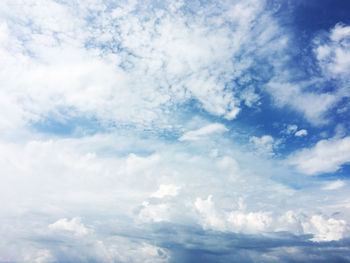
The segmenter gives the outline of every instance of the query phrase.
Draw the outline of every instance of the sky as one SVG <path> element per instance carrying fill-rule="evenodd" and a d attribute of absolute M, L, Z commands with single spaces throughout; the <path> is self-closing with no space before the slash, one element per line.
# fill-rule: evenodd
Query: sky
<path fill-rule="evenodd" d="M 0 263 L 25 262 L 45 263 L 54 262 L 158 263 L 201 262 L 350 262 L 350 0 L 142 0 L 117 1 L 108 0 L 1 0 L 0 8 Z"/>

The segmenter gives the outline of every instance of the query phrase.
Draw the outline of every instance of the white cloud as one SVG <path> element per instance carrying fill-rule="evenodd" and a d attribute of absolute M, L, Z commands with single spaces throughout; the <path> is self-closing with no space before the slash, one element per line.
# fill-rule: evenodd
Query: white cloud
<path fill-rule="evenodd" d="M 278 141 L 277 143 L 272 136 L 268 135 L 263 135 L 265 136 L 259 137 L 253 136 L 249 138 L 250 144 L 251 142 L 259 154 L 268 155 L 272 156 L 273 154 L 274 156 L 274 148 L 275 150 L 278 145 Z"/>
<path fill-rule="evenodd" d="M 250 108 L 258 101 L 258 97 L 249 83 L 253 81 L 248 69 L 253 66 L 254 56 L 270 58 L 271 50 L 276 53 L 286 45 L 279 40 L 281 32 L 276 22 L 269 15 L 262 15 L 265 6 L 259 1 L 252 0 L 231 5 L 223 1 L 211 6 L 203 5 L 191 15 L 179 7 L 187 4 L 164 2 L 165 9 L 152 3 L 148 9 L 143 8 L 147 4 L 140 2 L 121 3 L 111 8 L 107 3 L 99 1 L 66 3 L 53 1 L 38 1 L 34 4 L 17 0 L 4 2 L 1 7 L 3 15 L 9 18 L 6 23 L 2 23 L 0 33 L 3 39 L 0 52 L 7 66 L 0 69 L 0 80 L 4 85 L 7 103 L 1 105 L 0 111 L 9 112 L 13 115 L 3 120 L 5 125 L 14 125 L 13 119 L 19 125 L 43 120 L 49 116 L 56 119 L 78 116 L 96 117 L 104 123 L 133 124 L 140 126 L 157 126 L 166 127 L 172 119 L 167 114 L 171 108 L 192 99 L 198 102 L 208 113 L 232 120 L 240 113 L 242 101 Z M 236 79 L 238 84 L 234 87 L 232 79 Z"/>
<path fill-rule="evenodd" d="M 152 168 L 159 163 L 160 159 L 160 156 L 156 154 L 145 157 L 141 157 L 136 155 L 137 154 L 129 154 L 126 160 L 126 174 L 136 174 L 140 173 L 148 175 L 152 175 Z"/>
<path fill-rule="evenodd" d="M 320 242 L 329 241 L 334 241 L 339 240 L 346 235 L 348 230 L 347 223 L 345 220 L 338 219 L 321 215 L 315 215 L 307 216 L 303 213 L 298 212 L 294 211 L 288 211 L 277 220 L 276 225 L 276 230 L 283 231 L 287 230 L 291 231 L 294 227 L 294 232 L 300 234 L 312 234 L 313 236 L 312 241 Z"/>
<path fill-rule="evenodd" d="M 271 93 L 274 99 L 277 106 L 281 107 L 287 105 L 291 107 L 295 110 L 304 114 L 305 118 L 310 122 L 315 125 L 321 125 L 327 123 L 327 120 L 324 115 L 330 109 L 335 106 L 338 100 L 338 95 L 331 93 L 315 93 L 306 91 L 308 86 L 312 85 L 314 83 L 297 83 L 289 82 L 288 77 L 282 75 L 277 78 L 271 80 L 268 84 L 268 89 Z M 285 77 L 287 79 L 283 81 Z"/>
<path fill-rule="evenodd" d="M 303 226 L 305 230 L 305 233 L 311 233 L 315 235 L 313 239 L 311 239 L 318 242 L 323 241 L 327 241 L 340 240 L 344 235 L 347 228 L 346 221 L 342 220 L 338 220 L 333 218 L 325 219 L 324 217 L 317 215 L 313 215 L 309 223 L 304 223 Z"/>
<path fill-rule="evenodd" d="M 128 238 L 116 236 L 110 239 L 107 244 L 102 243 L 101 246 L 103 246 L 105 251 L 106 251 L 107 255 L 104 259 L 104 262 L 124 262 L 143 263 L 141 262 L 150 263 L 162 263 L 169 262 L 170 254 L 168 250 L 149 243 L 143 241 L 139 242 L 132 241 Z"/>
<path fill-rule="evenodd" d="M 350 137 L 344 137 L 346 138 L 322 140 L 317 143 L 314 147 L 310 148 L 306 148 L 297 152 L 290 156 L 288 160 L 289 164 L 296 166 L 297 170 L 305 174 L 311 175 L 330 172 L 334 172 L 340 169 L 342 165 L 350 162 Z"/>
<path fill-rule="evenodd" d="M 175 185 L 169 185 L 161 184 L 156 192 L 152 193 L 151 197 L 158 198 L 162 198 L 166 196 L 173 196 L 171 197 L 177 196 L 180 189 L 180 187 Z"/>
<path fill-rule="evenodd" d="M 197 130 L 191 131 L 189 131 L 183 134 L 179 139 L 179 141 L 193 141 L 198 140 L 204 137 L 205 136 L 215 133 L 222 133 L 228 131 L 228 130 L 223 124 L 217 123 L 212 123 Z"/>
<path fill-rule="evenodd" d="M 264 4 L 255 0 L 240 2 L 230 5 L 222 1 L 215 5 L 199 7 L 198 14 L 206 14 L 205 19 L 200 15 L 189 16 L 180 6 L 187 5 L 183 3 L 174 8 L 174 3 L 164 2 L 165 9 L 153 5 L 145 11 L 142 4 L 124 3 L 107 9 L 107 4 L 99 1 L 68 3 L 59 3 L 52 1 L 39 1 L 34 5 L 17 0 L 5 2 L 1 7 L 8 20 L 0 26 L 0 34 L 3 39 L 0 52 L 7 66 L 0 70 L 0 81 L 6 84 L 5 103 L 1 103 L 0 112 L 12 113 L 2 120 L 4 127 L 20 126 L 48 118 L 62 118 L 62 110 L 66 110 L 64 118 L 75 116 L 96 117 L 104 123 L 133 124 L 140 126 L 168 127 L 173 118 L 168 116 L 169 109 L 192 99 L 197 100 L 208 113 L 232 120 L 240 113 L 242 103 L 249 107 L 259 104 L 259 96 L 251 86 L 252 78 L 249 69 L 254 66 L 255 58 L 266 60 L 269 65 L 276 68 L 276 72 L 285 72 L 283 61 L 288 60 L 285 51 L 289 42 L 287 37 L 273 18 L 264 13 Z M 344 89 L 336 93 L 325 93 L 319 94 L 302 91 L 310 84 L 290 83 L 286 73 L 270 80 L 267 90 L 272 93 L 278 105 L 288 105 L 305 114 L 306 118 L 316 124 L 324 123 L 324 113 L 337 103 L 340 97 L 345 96 Z M 316 45 L 316 55 L 322 65 L 328 61 L 326 50 L 336 45 L 335 63 L 328 67 L 341 72 L 347 72 L 347 59 L 348 31 L 346 26 L 338 25 L 330 32 L 329 43 Z M 32 21 L 28 25 L 19 21 Z M 96 14 L 95 20 L 88 19 Z M 104 14 L 97 16 L 98 11 Z"/>
<path fill-rule="evenodd" d="M 303 129 L 300 130 L 296 132 L 295 133 L 294 135 L 298 137 L 306 136 L 308 134 L 307 130 Z"/>
<path fill-rule="evenodd" d="M 0 228 L 0 260 L 20 262 L 47 262 L 68 259 L 73 262 L 168 262 L 172 255 L 163 245 L 168 241 L 188 247 L 184 237 L 179 234 L 163 236 L 159 226 L 175 226 L 174 233 L 179 228 L 200 227 L 226 232 L 256 234 L 282 229 L 295 234 L 312 233 L 317 240 L 336 240 L 349 236 L 345 229 L 348 206 L 338 218 L 328 217 L 341 208 L 348 190 L 340 184 L 325 186 L 326 190 L 336 189 L 343 194 L 326 200 L 326 191 L 311 193 L 276 182 L 274 178 L 293 174 L 282 164 L 249 152 L 236 140 L 221 135 L 229 129 L 218 122 L 203 127 L 198 123 L 180 137 L 179 141 L 199 141 L 190 144 L 164 139 L 158 131 L 164 129 L 174 130 L 174 135 L 184 130 L 182 113 L 189 114 L 187 106 L 202 110 L 218 119 L 234 120 L 245 107 L 260 106 L 259 86 L 275 74 L 279 77 L 270 82 L 269 90 L 279 105 L 289 105 L 301 112 L 311 121 L 322 122 L 324 113 L 338 101 L 340 94 L 316 94 L 304 91 L 308 84 L 287 83 L 288 77 L 280 76 L 288 56 L 283 53 L 290 41 L 274 18 L 265 9 L 264 2 L 258 0 L 202 2 L 203 7 L 191 2 L 152 2 L 133 1 L 114 3 L 99 0 L 79 1 L 9 0 L 0 2 L 0 80 L 1 84 L 0 97 L 0 172 L 2 176 L 0 205 L 2 214 Z M 348 160 L 348 139 L 337 138 L 296 154 L 306 158 L 298 160 L 297 167 L 308 173 L 337 169 Z M 54 121 L 71 124 L 75 118 L 94 119 L 105 129 L 94 136 L 58 138 L 52 134 L 34 133 L 32 125 Z M 333 31 L 329 45 L 337 45 L 339 51 L 333 56 L 326 46 L 319 49 L 320 65 L 330 56 L 335 67 L 332 73 L 345 79 L 348 29 L 339 26 Z M 251 137 L 250 141 L 259 154 L 272 156 L 279 143 L 273 137 L 266 135 L 261 137 Z M 302 163 L 308 158 L 315 162 L 311 167 Z M 292 211 L 300 209 L 300 214 L 292 212 L 284 216 L 286 210 Z M 89 226 L 82 224 L 81 217 L 88 222 Z M 290 132 L 298 131 L 293 125 Z"/>
<path fill-rule="evenodd" d="M 48 225 L 49 229 L 50 229 L 58 231 L 65 231 L 73 233 L 75 235 L 81 236 L 90 233 L 92 230 L 84 226 L 85 225 L 81 223 L 81 218 L 77 217 L 70 219 L 69 221 L 67 218 L 63 218 L 58 220 L 52 224 Z"/>
<path fill-rule="evenodd" d="M 267 91 L 271 93 L 277 106 L 282 107 L 287 105 L 293 109 L 303 114 L 308 121 L 314 125 L 323 125 L 328 123 L 329 117 L 326 113 L 333 108 L 336 107 L 343 98 L 348 98 L 350 94 L 348 87 L 350 79 L 348 73 L 350 69 L 350 33 L 349 26 L 341 24 L 337 24 L 327 35 L 323 33 L 316 37 L 313 42 L 314 46 L 314 54 L 316 58 L 316 67 L 321 68 L 322 72 L 320 75 L 308 76 L 309 81 L 303 81 L 295 80 L 293 74 L 281 67 L 281 74 L 271 79 L 267 86 Z M 333 86 L 331 91 L 328 89 L 330 84 Z M 328 80 L 333 80 L 332 84 L 327 83 Z M 317 86 L 317 92 L 313 89 Z"/>
<path fill-rule="evenodd" d="M 345 220 L 330 218 L 326 219 L 326 217 L 322 215 L 311 215 L 309 216 L 304 213 L 296 212 L 290 210 L 279 216 L 269 211 L 249 212 L 245 211 L 246 207 L 244 206 L 237 210 L 231 211 L 220 211 L 213 201 L 211 194 L 206 200 L 204 200 L 197 198 L 194 204 L 200 215 L 199 221 L 202 225 L 204 229 L 211 229 L 219 231 L 227 232 L 256 234 L 258 233 L 262 235 L 276 231 L 288 231 L 297 234 L 312 234 L 313 236 L 311 240 L 316 242 L 333 241 L 339 240 L 348 234 L 348 225 Z"/>
<path fill-rule="evenodd" d="M 272 220 L 268 212 L 254 212 L 244 213 L 240 211 L 234 211 L 229 214 L 227 221 L 233 225 L 229 226 L 231 227 L 233 231 L 243 232 L 248 233 L 256 233 L 260 231 L 265 231 L 269 229 L 272 222 Z"/>
<path fill-rule="evenodd" d="M 22 259 L 21 258 L 21 262 L 30 263 L 30 262 L 41 263 L 46 263 L 57 262 L 57 260 L 48 249 L 38 249 L 32 248 L 34 249 L 28 249 L 28 247 L 27 247 Z M 0 259 L 1 261 L 1 257 Z"/>
<path fill-rule="evenodd" d="M 212 200 L 212 195 L 209 195 L 207 199 L 205 200 L 200 199 L 202 198 L 197 198 L 194 204 L 195 208 L 197 209 L 201 216 L 201 217 L 200 221 L 204 228 L 211 228 L 217 230 L 225 231 L 226 230 L 225 219 L 221 217 L 223 216 L 218 215 L 216 210 L 215 205 Z"/>
<path fill-rule="evenodd" d="M 336 181 L 331 182 L 325 185 L 322 189 L 325 190 L 335 190 L 340 188 L 344 186 L 345 186 L 345 182 L 340 180 L 336 180 Z"/>
<path fill-rule="evenodd" d="M 36 257 L 34 262 L 37 263 L 43 263 L 54 262 L 56 261 L 49 250 L 45 249 L 41 249 L 43 250 L 39 250 L 37 254 L 37 257 Z"/>
<path fill-rule="evenodd" d="M 200 218 L 199 221 L 205 229 L 207 228 L 222 231 L 228 231 L 238 233 L 262 233 L 266 231 L 271 230 L 273 219 L 270 215 L 270 212 L 249 212 L 243 211 L 247 208 L 243 203 L 242 197 L 238 199 L 238 210 L 230 211 L 221 211 L 216 207 L 211 195 L 210 194 L 206 200 L 202 200 L 201 198 L 197 198 L 194 204 L 195 207 L 200 214 Z"/>
<path fill-rule="evenodd" d="M 18 240 L 38 239 L 40 235 L 62 242 L 52 247 L 49 242 L 44 244 L 40 243 L 41 249 L 47 249 L 55 256 L 62 253 L 78 262 L 93 258 L 102 262 L 110 260 L 118 260 L 122 262 L 142 262 L 141 258 L 145 257 L 144 261 L 169 259 L 170 255 L 166 252 L 154 257 L 142 250 L 143 245 L 126 237 L 123 245 L 114 240 L 108 233 L 117 233 L 122 230 L 135 231 L 140 228 L 145 229 L 155 229 L 160 224 L 194 226 L 225 232 L 248 234 L 263 234 L 267 232 L 286 231 L 299 235 L 304 233 L 303 223 L 311 224 L 306 232 L 316 235 L 327 235 L 323 239 L 328 238 L 347 237 L 347 232 L 329 230 L 339 234 L 324 233 L 309 222 L 313 216 L 321 213 L 326 218 L 339 211 L 339 205 L 344 213 L 334 220 L 346 220 L 348 208 L 344 208 L 344 197 L 348 191 L 346 187 L 337 189 L 344 195 L 337 195 L 325 202 L 327 191 L 294 190 L 269 178 L 281 174 L 280 163 L 240 150 L 238 145 L 221 138 L 219 143 L 196 146 L 191 154 L 187 153 L 188 148 L 182 143 L 175 141 L 174 145 L 156 143 L 150 139 L 142 142 L 128 133 L 127 137 L 103 134 L 84 138 L 62 139 L 13 144 L 1 142 L 0 161 L 1 173 L 5 176 L 0 188 L 2 210 L 7 216 L 1 222 L 12 227 L 0 228 L 0 244 Z M 297 211 L 285 219 L 278 220 L 288 210 Z M 19 217 L 17 225 L 7 224 L 14 217 Z M 19 260 L 22 256 L 14 253 L 7 258 Z M 219 149 L 220 154 L 213 156 L 209 155 L 213 149 Z M 15 250 L 28 245 L 16 242 Z M 76 216 L 81 216 L 89 223 L 88 227 Z M 129 155 L 129 149 L 143 153 Z M 36 255 L 36 250 L 30 253 L 33 263 Z M 142 233 L 142 237 L 152 235 L 152 230 L 148 233 Z M 179 194 L 177 186 L 184 186 Z M 52 218 L 61 218 L 52 224 Z M 65 246 L 73 243 L 75 249 Z M 154 153 L 144 154 L 145 149 Z M 4 250 L 11 251 L 6 244 Z M 155 186 L 160 188 L 154 192 Z"/>
<path fill-rule="evenodd" d="M 316 75 L 312 78 L 309 77 L 310 81 L 302 82 L 293 80 L 293 76 L 286 72 L 277 77 L 272 79 L 268 85 L 268 90 L 273 96 L 277 105 L 280 106 L 288 105 L 294 109 L 304 114 L 307 120 L 316 125 L 322 125 L 327 123 L 330 117 L 325 115 L 329 110 L 337 106 L 342 99 L 350 96 L 348 89 L 349 79 L 348 73 L 350 68 L 350 51 L 349 53 L 350 41 L 349 26 L 338 24 L 327 34 L 322 34 L 314 39 L 314 53 L 317 60 L 316 66 L 322 68 L 322 73 L 320 77 Z M 326 81 L 331 79 L 335 80 L 332 91 L 322 91 L 324 86 L 326 90 L 329 85 Z M 312 91 L 312 87 L 318 87 L 317 92 Z"/>
<path fill-rule="evenodd" d="M 338 77 L 348 79 L 348 73 L 350 69 L 350 54 L 349 50 L 350 44 L 350 27 L 342 24 L 337 24 L 330 32 L 327 39 L 323 40 L 326 43 L 317 43 L 322 40 L 317 39 L 316 40 L 316 46 L 315 51 L 317 58 L 327 77 Z"/>
<path fill-rule="evenodd" d="M 294 124 L 290 124 L 292 125 L 288 125 L 284 131 L 284 132 L 288 134 L 292 134 L 296 132 L 298 128 L 298 126 Z"/>
<path fill-rule="evenodd" d="M 169 221 L 169 206 L 168 204 L 164 204 L 152 205 L 147 202 L 143 202 L 142 206 L 143 206 L 138 216 L 141 221 L 146 222 L 158 222 Z"/>
<path fill-rule="evenodd" d="M 282 129 L 282 133 L 289 135 L 293 135 L 299 137 L 306 136 L 308 133 L 306 129 L 302 129 L 298 130 L 298 126 L 294 124 L 289 124 L 291 125 L 287 125 L 287 126 L 283 131 Z"/>
<path fill-rule="evenodd" d="M 217 161 L 216 165 L 220 168 L 230 172 L 233 172 L 238 173 L 239 171 L 239 165 L 237 161 L 231 157 L 227 156 L 224 156 Z"/>

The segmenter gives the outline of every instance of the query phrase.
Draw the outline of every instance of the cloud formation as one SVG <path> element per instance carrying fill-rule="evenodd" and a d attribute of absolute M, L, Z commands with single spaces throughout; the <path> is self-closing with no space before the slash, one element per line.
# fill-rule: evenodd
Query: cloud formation
<path fill-rule="evenodd" d="M 228 129 L 223 125 L 219 123 L 212 123 L 214 124 L 210 124 L 198 129 L 199 130 L 189 131 L 187 132 L 182 135 L 179 139 L 179 141 L 188 141 L 199 140 L 201 137 L 215 133 L 222 133 L 228 131 Z"/>
<path fill-rule="evenodd" d="M 311 175 L 322 173 L 327 173 L 334 172 L 341 168 L 342 165 L 350 162 L 350 137 L 343 138 L 333 138 L 326 140 L 322 140 L 318 142 L 314 147 L 300 150 L 300 151 L 292 155 L 289 160 L 289 163 L 296 166 L 299 171 L 306 174 Z"/>
<path fill-rule="evenodd" d="M 303 262 L 350 261 L 349 238 L 350 199 L 347 184 L 350 158 L 349 115 L 349 26 L 339 21 L 324 28 L 310 29 L 303 25 L 301 30 L 292 20 L 306 4 L 299 2 L 247 0 L 217 1 L 103 1 L 5 0 L 0 3 L 0 165 L 0 262 Z M 304 43 L 304 35 L 313 36 Z"/>

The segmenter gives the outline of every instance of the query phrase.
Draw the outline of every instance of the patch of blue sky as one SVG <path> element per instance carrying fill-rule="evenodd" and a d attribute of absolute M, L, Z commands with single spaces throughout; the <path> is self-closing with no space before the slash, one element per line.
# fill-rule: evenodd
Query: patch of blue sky
<path fill-rule="evenodd" d="M 327 181 L 344 180 L 350 180 L 350 164 L 343 164 L 341 167 L 341 168 L 334 172 L 328 173 L 324 173 L 320 174 L 315 177 L 315 180 L 323 180 Z"/>
<path fill-rule="evenodd" d="M 105 126 L 101 125 L 101 122 L 97 119 L 93 117 L 81 116 L 69 116 L 69 114 L 62 118 L 65 114 L 60 112 L 60 118 L 55 114 L 49 115 L 36 122 L 31 122 L 29 126 L 36 132 L 59 137 L 80 137 L 87 136 L 95 134 L 99 132 L 106 132 L 107 130 Z"/>
<path fill-rule="evenodd" d="M 347 1 L 338 0 L 334 1 L 330 0 L 326 0 L 321 3 L 317 0 L 305 1 L 301 1 L 269 1 L 275 3 L 279 3 L 279 7 L 273 15 L 279 19 L 280 24 L 284 26 L 292 36 L 293 45 L 290 50 L 290 54 L 292 54 L 294 66 L 292 62 L 291 66 L 298 68 L 302 78 L 317 77 L 319 72 L 319 69 L 315 60 L 314 47 L 314 40 L 317 38 L 324 38 L 333 27 L 337 24 L 350 24 L 350 19 L 348 13 L 350 7 L 350 3 Z M 331 88 L 327 83 L 328 88 Z"/>
<path fill-rule="evenodd" d="M 322 31 L 328 31 L 338 23 L 350 24 L 350 19 L 348 11 L 350 9 L 350 5 L 349 1 L 335 0 L 323 0 L 320 4 L 320 1 L 314 0 L 306 1 L 298 0 L 294 2 L 295 8 L 290 14 L 293 20 L 293 27 L 296 31 L 300 32 L 299 35 L 303 37 L 305 41 L 309 42 L 314 37 Z"/>

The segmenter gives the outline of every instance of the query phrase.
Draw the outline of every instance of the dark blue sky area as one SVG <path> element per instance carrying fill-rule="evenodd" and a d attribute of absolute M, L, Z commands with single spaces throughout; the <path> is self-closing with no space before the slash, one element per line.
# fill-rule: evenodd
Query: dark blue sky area
<path fill-rule="evenodd" d="M 296 27 L 300 30 L 307 35 L 309 35 L 316 31 L 321 30 L 327 30 L 332 27 L 336 24 L 340 22 L 347 24 L 350 23 L 350 0 L 309 0 L 305 1 L 301 0 L 296 1 L 296 6 L 293 17 L 293 22 Z"/>

